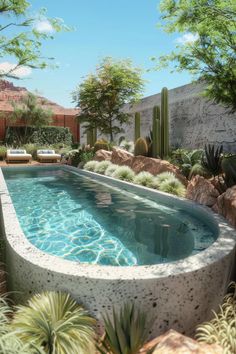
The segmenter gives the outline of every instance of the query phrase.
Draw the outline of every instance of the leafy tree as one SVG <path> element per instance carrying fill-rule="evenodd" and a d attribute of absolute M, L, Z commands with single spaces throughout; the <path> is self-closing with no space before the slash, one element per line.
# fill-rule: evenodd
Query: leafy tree
<path fill-rule="evenodd" d="M 122 132 L 122 125 L 129 121 L 130 115 L 122 111 L 123 105 L 128 102 L 133 103 L 138 99 L 143 88 L 144 82 L 142 78 L 140 69 L 133 67 L 131 61 L 127 60 L 116 61 L 108 57 L 106 57 L 97 68 L 96 73 L 88 75 L 85 80 L 81 83 L 73 94 L 74 101 L 76 102 L 81 111 L 78 118 L 80 122 L 84 123 L 84 127 L 87 132 L 95 128 L 99 129 L 101 133 L 107 134 L 110 136 L 110 140 L 113 141 L 114 135 Z"/>
<path fill-rule="evenodd" d="M 26 144 L 26 143 L 30 142 L 31 134 L 29 127 L 31 126 L 38 127 L 42 126 L 47 125 L 51 122 L 52 118 L 52 111 L 49 109 L 44 109 L 37 101 L 37 97 L 31 93 L 29 93 L 24 97 L 23 97 L 20 104 L 12 103 L 14 110 L 10 116 L 11 121 L 14 122 L 18 120 L 22 121 L 24 125 L 23 134 L 18 137 L 18 143 Z"/>
<path fill-rule="evenodd" d="M 48 66 L 49 62 L 48 60 L 54 58 L 44 58 L 41 53 L 42 41 L 53 38 L 52 32 L 58 32 L 62 30 L 68 30 L 68 28 L 64 25 L 62 20 L 55 18 L 46 18 L 46 12 L 44 8 L 35 16 L 30 16 L 28 12 L 31 5 L 27 0 L 0 0 L 0 17 L 1 21 L 0 28 L 0 58 L 10 58 L 14 59 L 15 63 L 14 65 L 9 67 L 9 70 L 0 71 L 0 79 L 6 77 L 19 78 L 15 70 L 22 67 L 22 66 L 32 68 L 44 68 Z M 36 26 L 40 21 L 44 21 L 52 30 L 47 33 Z"/>
<path fill-rule="evenodd" d="M 196 78 L 205 83 L 207 87 L 205 93 L 208 98 L 213 99 L 216 103 L 220 103 L 229 108 L 232 112 L 236 112 L 236 4 L 235 0 L 162 0 L 160 5 L 162 26 L 166 32 L 170 33 L 179 32 L 184 34 L 181 40 L 177 41 L 176 50 L 160 58 L 160 63 L 159 68 L 166 66 L 170 63 L 174 63 L 174 68 L 180 71 L 187 70 Z"/>

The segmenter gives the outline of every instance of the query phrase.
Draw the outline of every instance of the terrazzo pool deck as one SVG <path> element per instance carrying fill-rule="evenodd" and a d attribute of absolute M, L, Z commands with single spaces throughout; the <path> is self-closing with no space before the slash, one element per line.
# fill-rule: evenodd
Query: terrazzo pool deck
<path fill-rule="evenodd" d="M 183 205 L 199 215 L 204 215 L 204 219 L 214 223 L 219 230 L 219 235 L 216 241 L 204 251 L 179 261 L 163 264 L 140 266 L 129 266 L 121 267 L 81 264 L 44 253 L 32 245 L 25 236 L 19 224 L 2 172 L 0 170 L 1 220 L 3 225 L 2 232 L 5 236 L 6 246 L 6 256 L 9 290 L 18 292 L 13 295 L 18 301 L 23 302 L 34 293 L 46 290 L 59 290 L 68 291 L 94 315 L 100 320 L 103 313 L 111 313 L 112 306 L 119 307 L 125 301 L 132 300 L 154 318 L 154 322 L 150 332 L 150 337 L 161 333 L 171 328 L 190 335 L 192 334 L 197 324 L 208 319 L 211 314 L 211 309 L 216 309 L 224 294 L 234 266 L 235 250 L 235 231 L 225 220 L 208 209 L 186 200 L 108 177 L 66 166 L 60 168 L 75 172 L 98 181 L 112 185 L 144 197 L 157 198 L 164 201 L 168 200 L 177 206 Z"/>

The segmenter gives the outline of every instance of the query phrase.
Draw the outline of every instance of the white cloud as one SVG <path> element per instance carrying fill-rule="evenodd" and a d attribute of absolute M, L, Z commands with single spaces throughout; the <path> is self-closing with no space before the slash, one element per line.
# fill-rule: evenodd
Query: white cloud
<path fill-rule="evenodd" d="M 199 37 L 197 34 L 187 33 L 186 33 L 182 36 L 177 38 L 176 41 L 177 43 L 184 44 L 190 44 L 196 41 Z"/>
<path fill-rule="evenodd" d="M 35 27 L 35 28 L 38 32 L 45 33 L 53 32 L 54 31 L 53 27 L 49 21 L 47 20 L 39 20 L 41 21 L 37 21 L 34 27 Z"/>
<path fill-rule="evenodd" d="M 23 78 L 30 75 L 32 71 L 31 68 L 24 66 L 20 66 L 15 69 L 14 69 L 16 66 L 16 64 L 11 63 L 7 62 L 4 62 L 0 63 L 0 74 L 6 74 L 10 72 L 10 75 L 15 76 L 19 78 Z"/>

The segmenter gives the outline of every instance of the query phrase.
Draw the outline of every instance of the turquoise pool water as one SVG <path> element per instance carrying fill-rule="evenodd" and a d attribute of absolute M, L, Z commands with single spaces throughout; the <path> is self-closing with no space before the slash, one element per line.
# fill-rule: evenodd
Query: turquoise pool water
<path fill-rule="evenodd" d="M 169 262 L 187 257 L 203 250 L 215 241 L 214 229 L 190 214 L 185 210 L 177 209 L 172 206 L 164 205 L 157 201 L 152 201 L 90 179 L 72 172 L 56 168 L 40 168 L 20 168 L 3 168 L 3 173 L 21 226 L 26 236 L 31 243 L 44 252 L 70 260 L 85 263 L 122 266 L 131 265 L 143 265 Z"/>

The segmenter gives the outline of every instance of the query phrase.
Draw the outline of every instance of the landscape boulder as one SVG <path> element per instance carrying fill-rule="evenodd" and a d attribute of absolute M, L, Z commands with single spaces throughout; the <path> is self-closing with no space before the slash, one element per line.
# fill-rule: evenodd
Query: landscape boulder
<path fill-rule="evenodd" d="M 133 154 L 125 150 L 120 148 L 115 147 L 112 149 L 111 162 L 114 164 L 121 165 L 125 165 L 131 167 L 132 163 L 134 157 Z"/>
<path fill-rule="evenodd" d="M 139 354 L 147 354 L 151 348 L 155 347 L 153 354 L 223 354 L 223 348 L 217 344 L 213 344 L 209 345 L 210 344 L 201 343 L 196 341 L 173 330 L 169 330 L 169 331 L 153 340 L 146 345 L 140 350 Z"/>
<path fill-rule="evenodd" d="M 212 209 L 226 218 L 232 225 L 232 226 L 236 227 L 236 185 L 231 188 L 228 188 L 224 193 L 219 196 L 218 197 L 215 204 L 213 205 Z"/>
<path fill-rule="evenodd" d="M 107 160 L 111 160 L 112 153 L 113 152 L 102 149 L 99 149 L 101 150 L 96 151 L 94 158 L 94 160 L 99 161 Z"/>
<path fill-rule="evenodd" d="M 201 204 L 211 207 L 215 204 L 218 196 L 219 196 L 219 192 L 213 185 L 210 181 L 201 176 L 197 175 L 197 176 L 193 177 L 189 183 L 187 188 L 186 197 L 187 198 L 191 200 L 195 201 Z"/>
<path fill-rule="evenodd" d="M 188 182 L 185 176 L 182 175 L 178 167 L 177 167 L 173 165 L 169 162 L 168 161 L 159 159 L 142 156 L 134 156 L 133 159 L 131 167 L 135 173 L 138 173 L 142 171 L 147 171 L 154 175 L 161 174 L 159 173 L 166 172 L 170 172 L 174 174 L 186 187 L 188 183 Z"/>

